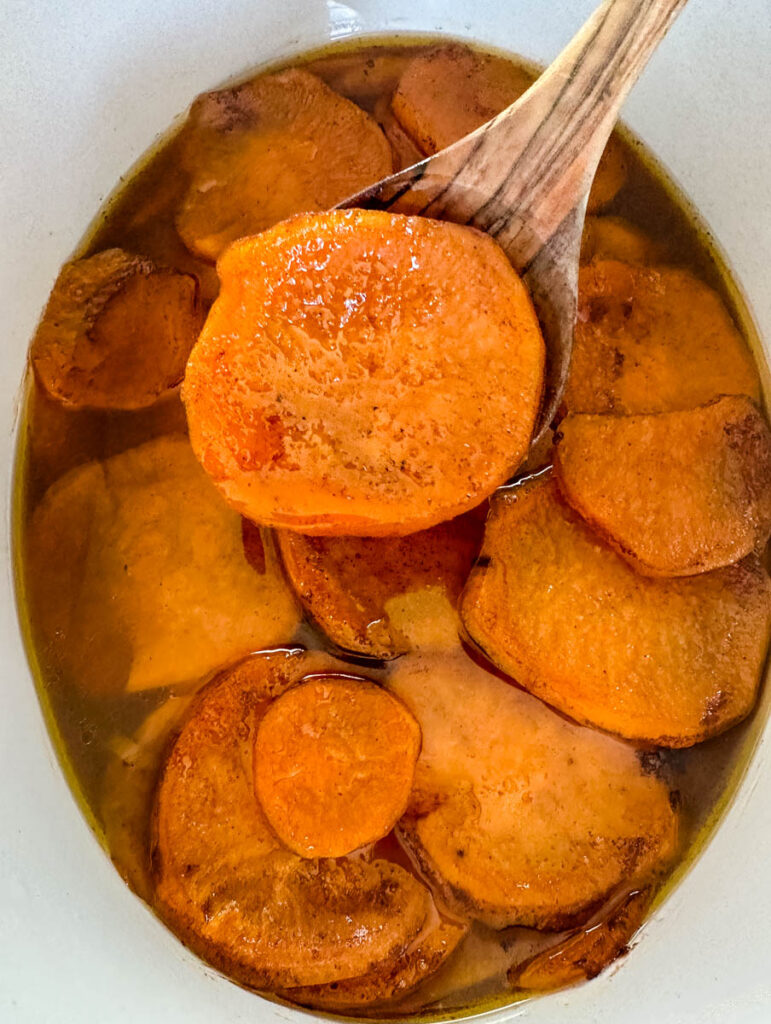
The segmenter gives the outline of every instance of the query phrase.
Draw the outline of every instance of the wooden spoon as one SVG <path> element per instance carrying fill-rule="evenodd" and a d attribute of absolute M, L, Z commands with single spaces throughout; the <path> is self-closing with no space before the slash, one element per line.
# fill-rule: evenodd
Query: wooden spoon
<path fill-rule="evenodd" d="M 534 440 L 538 439 L 554 418 L 567 380 L 576 314 L 579 253 L 587 199 L 596 168 L 623 101 L 686 0 L 605 0 L 573 40 L 524 95 L 493 119 L 449 147 L 347 199 L 341 206 L 386 209 L 473 225 L 494 237 L 527 283 L 540 320 L 547 347 L 545 390 Z"/>

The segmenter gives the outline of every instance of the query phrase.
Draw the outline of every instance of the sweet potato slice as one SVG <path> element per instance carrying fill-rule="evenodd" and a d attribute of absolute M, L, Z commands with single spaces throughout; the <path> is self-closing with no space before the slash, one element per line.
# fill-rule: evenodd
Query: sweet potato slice
<path fill-rule="evenodd" d="M 232 240 L 260 232 L 293 214 L 326 209 L 393 172 L 391 149 L 378 124 L 363 110 L 327 87 L 320 79 L 304 70 L 292 69 L 275 74 L 260 76 L 234 88 L 203 94 L 193 105 L 185 129 L 184 163 L 191 174 L 191 184 L 175 218 L 179 234 L 193 254 L 214 261 Z"/>
<path fill-rule="evenodd" d="M 445 595 L 453 617 L 452 629 L 456 632 L 454 609 L 481 543 L 486 502 L 483 507 L 424 531 L 399 538 L 311 537 L 290 531 L 278 531 L 278 544 L 288 576 L 308 612 L 334 643 L 342 649 L 381 659 L 391 659 L 411 649 L 411 639 L 401 628 L 397 616 L 391 617 L 395 602 L 406 595 L 427 597 L 426 605 L 434 615 L 437 604 L 429 599 L 434 591 Z"/>
<path fill-rule="evenodd" d="M 750 353 L 719 296 L 687 270 L 670 267 L 638 267 L 611 260 L 599 260 L 581 268 L 579 278 L 579 310 L 574 339 L 571 370 L 565 394 L 565 404 L 570 412 L 596 413 L 611 412 L 630 414 L 674 411 L 702 405 L 723 394 L 746 394 L 758 401 L 760 392 L 758 375 Z"/>
<path fill-rule="evenodd" d="M 596 977 L 606 967 L 625 953 L 629 941 L 641 924 L 650 901 L 650 891 L 635 891 L 624 898 L 592 926 L 566 938 L 556 946 L 538 954 L 509 972 L 509 980 L 515 989 L 534 991 L 541 991 L 560 988 Z"/>
<path fill-rule="evenodd" d="M 217 678 L 200 692 L 163 768 L 156 796 L 153 859 L 158 910 L 197 952 L 241 982 L 258 987 L 279 988 L 330 983 L 388 968 L 415 942 L 434 910 L 429 890 L 403 868 L 383 860 L 305 860 L 285 848 L 275 836 L 255 799 L 252 760 L 256 729 L 270 702 L 310 671 L 334 669 L 333 662 L 298 650 L 255 656 Z"/>
<path fill-rule="evenodd" d="M 505 59 L 478 53 L 465 46 L 453 43 L 416 56 L 408 65 L 401 77 L 391 102 L 392 110 L 405 132 L 424 155 L 431 155 L 447 147 L 494 117 L 518 99 L 531 86 L 535 76 Z M 611 201 L 624 183 L 627 173 L 627 160 L 624 146 L 612 136 L 601 159 L 588 202 L 589 212 L 596 212 Z"/>
<path fill-rule="evenodd" d="M 581 248 L 581 261 L 587 263 L 595 259 L 616 260 L 632 264 L 650 264 L 663 260 L 663 246 L 641 228 L 621 216 L 589 216 L 585 219 Z"/>
<path fill-rule="evenodd" d="M 467 931 L 467 925 L 439 919 L 419 941 L 390 967 L 375 973 L 326 985 L 289 989 L 281 994 L 297 1004 L 330 1010 L 361 1010 L 397 1000 L 409 993 L 438 970 L 455 950 Z"/>
<path fill-rule="evenodd" d="M 615 549 L 641 573 L 652 576 L 684 576 L 726 566 L 764 548 L 771 531 L 771 432 L 757 406 L 746 396 L 728 396 L 696 409 L 678 412 L 622 417 L 610 415 L 570 415 L 562 421 L 554 461 L 557 480 L 566 499 Z"/>
<path fill-rule="evenodd" d="M 297 217 L 258 236 L 233 244 L 218 264 L 223 287 L 188 363 L 183 393 L 194 450 L 228 502 L 254 521 L 310 534 L 383 535 L 414 533 L 476 506 L 515 470 L 527 452 L 543 388 L 544 344 L 529 295 L 499 247 L 485 234 L 454 224 L 375 211 L 349 210 Z"/>
<path fill-rule="evenodd" d="M 674 853 L 677 827 L 667 788 L 660 780 L 644 773 L 634 749 L 612 737 L 570 723 L 533 698 L 477 665 L 461 648 L 450 654 L 410 654 L 398 662 L 388 684 L 418 719 L 424 737 L 412 800 L 399 826 L 399 834 L 450 908 L 494 926 L 525 925 L 551 930 L 583 923 L 603 899 L 623 881 L 653 876 Z"/>
<path fill-rule="evenodd" d="M 34 622 L 38 623 L 40 650 L 71 683 L 94 694 L 194 684 L 217 668 L 256 649 L 285 641 L 298 625 L 299 613 L 274 557 L 268 560 L 263 574 L 249 566 L 243 550 L 241 518 L 225 505 L 194 457 L 187 438 L 171 434 L 104 461 L 88 463 L 69 472 L 48 490 L 34 513 L 27 543 L 26 576 Z"/>
<path fill-rule="evenodd" d="M 532 83 L 533 76 L 504 59 L 480 54 L 460 44 L 449 44 L 418 55 L 411 60 L 401 77 L 392 99 L 392 108 L 400 124 L 424 154 L 433 154 L 455 142 L 498 114 L 523 94 Z"/>
<path fill-rule="evenodd" d="M 756 558 L 697 576 L 678 579 L 651 579 L 639 575 L 594 533 L 561 497 L 549 473 L 496 496 L 487 522 L 482 553 L 461 598 L 461 617 L 470 636 L 490 660 L 529 691 L 579 721 L 631 738 L 673 747 L 687 747 L 727 729 L 748 714 L 754 702 L 771 629 L 771 582 Z"/>
<path fill-rule="evenodd" d="M 420 744 L 420 728 L 403 704 L 376 684 L 357 678 L 313 676 L 275 700 L 262 718 L 256 736 L 254 755 L 255 792 L 267 820 L 283 843 L 302 857 L 341 857 L 382 838 L 390 831 L 407 806 Z"/>
<path fill-rule="evenodd" d="M 39 381 L 52 397 L 72 408 L 133 409 L 147 407 L 182 381 L 187 358 L 204 320 L 194 276 L 157 266 L 150 261 L 117 249 L 110 249 L 64 266 L 58 277 L 31 346 L 30 359 Z"/>

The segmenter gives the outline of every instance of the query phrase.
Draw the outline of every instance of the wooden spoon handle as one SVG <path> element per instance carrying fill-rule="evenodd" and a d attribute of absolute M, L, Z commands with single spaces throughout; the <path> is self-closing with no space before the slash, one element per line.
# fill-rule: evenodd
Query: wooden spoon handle
<path fill-rule="evenodd" d="M 480 147 L 463 168 L 464 181 L 497 179 L 498 184 L 488 200 L 470 214 L 467 220 L 493 235 L 508 252 L 515 253 L 518 266 L 525 267 L 576 205 L 583 213 L 596 168 L 623 101 L 686 0 L 606 0 L 575 38 L 521 100 L 480 130 Z"/>
<path fill-rule="evenodd" d="M 595 169 L 624 99 L 678 12 L 688 0 L 605 0 L 560 56 L 517 102 L 456 144 L 425 161 L 387 179 L 373 190 L 349 201 L 350 205 L 370 205 L 472 224 L 497 238 L 518 271 L 523 272 L 575 207 L 582 214 Z"/>

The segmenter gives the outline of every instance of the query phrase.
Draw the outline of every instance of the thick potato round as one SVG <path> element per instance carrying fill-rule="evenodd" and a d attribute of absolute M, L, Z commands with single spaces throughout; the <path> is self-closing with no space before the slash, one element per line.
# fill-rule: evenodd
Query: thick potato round
<path fill-rule="evenodd" d="M 771 629 L 771 582 L 756 558 L 696 576 L 678 579 L 651 579 L 638 574 L 563 501 L 553 478 L 548 474 L 496 495 L 487 524 L 482 552 L 461 598 L 461 617 L 469 635 L 490 660 L 529 691 L 575 719 L 630 738 L 673 747 L 686 747 L 722 732 L 746 716 L 754 704 Z"/>
<path fill-rule="evenodd" d="M 554 931 L 584 922 L 602 900 L 620 884 L 655 877 L 674 853 L 678 825 L 666 785 L 643 771 L 635 749 L 613 738 L 570 723 L 533 698 L 479 666 L 461 650 L 450 653 L 409 654 L 398 662 L 388 684 L 418 719 L 424 737 L 411 803 L 398 828 L 401 836 L 450 909 L 494 926 L 525 925 Z"/>
<path fill-rule="evenodd" d="M 257 730 L 254 755 L 255 793 L 272 828 L 289 849 L 304 857 L 341 857 L 382 838 L 390 831 L 406 807 L 412 786 L 414 768 L 420 747 L 420 729 L 402 703 L 375 684 L 361 679 L 316 675 L 281 695 L 264 714 Z"/>
<path fill-rule="evenodd" d="M 723 397 L 706 406 L 679 412 L 630 416 L 571 414 L 561 423 L 553 459 L 557 481 L 568 502 L 639 572 L 653 576 L 686 576 L 725 566 L 763 549 L 771 531 L 771 432 L 759 408 L 746 396 Z"/>

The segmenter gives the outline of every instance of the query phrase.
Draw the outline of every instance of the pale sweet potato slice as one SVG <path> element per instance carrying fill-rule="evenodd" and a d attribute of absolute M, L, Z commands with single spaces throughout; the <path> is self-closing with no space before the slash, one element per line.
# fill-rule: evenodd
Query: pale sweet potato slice
<path fill-rule="evenodd" d="M 467 931 L 467 925 L 437 918 L 436 923 L 406 952 L 390 967 L 364 976 L 324 985 L 290 989 L 280 994 L 295 1003 L 328 1010 L 362 1010 L 395 1001 L 408 994 L 440 968 L 457 947 Z"/>
<path fill-rule="evenodd" d="M 311 617 L 337 646 L 345 650 L 380 659 L 391 659 L 410 650 L 412 642 L 389 612 L 400 597 L 438 591 L 445 595 L 450 608 L 454 609 L 481 543 L 486 502 L 483 507 L 424 531 L 398 538 L 312 537 L 290 531 L 278 531 L 278 545 L 289 579 Z"/>
<path fill-rule="evenodd" d="M 470 636 L 491 661 L 529 691 L 575 719 L 633 739 L 674 747 L 687 747 L 727 729 L 747 715 L 753 706 L 771 628 L 771 582 L 756 558 L 702 575 L 678 579 L 651 579 L 638 574 L 594 533 L 562 499 L 554 480 L 548 473 L 496 496 L 486 525 L 484 546 L 461 599 L 461 617 Z"/>
<path fill-rule="evenodd" d="M 544 343 L 529 294 L 500 249 L 488 236 L 464 226 L 376 211 L 349 210 L 297 217 L 255 237 L 233 244 L 218 264 L 223 287 L 188 363 L 183 392 L 193 449 L 229 503 L 255 522 L 321 535 L 401 535 L 427 528 L 476 506 L 517 468 L 527 452 L 543 389 Z"/>
<path fill-rule="evenodd" d="M 673 411 L 702 405 L 723 394 L 746 394 L 758 401 L 760 393 L 758 375 L 751 354 L 719 296 L 687 270 L 671 267 L 638 267 L 611 260 L 597 260 L 581 268 L 579 278 L 579 310 L 574 339 L 571 370 L 564 398 L 568 411 L 592 413 L 612 412 L 629 414 Z"/>
<path fill-rule="evenodd" d="M 262 231 L 293 214 L 326 209 L 392 173 L 393 163 L 390 147 L 378 124 L 363 110 L 327 87 L 320 79 L 304 70 L 293 69 L 261 76 L 236 87 L 202 95 L 193 105 L 185 129 L 184 163 L 191 174 L 191 184 L 176 216 L 177 229 L 188 248 L 198 256 L 214 261 L 233 240 Z"/>
<path fill-rule="evenodd" d="M 330 659 L 296 650 L 253 657 L 216 679 L 200 692 L 162 769 L 155 805 L 153 858 L 157 907 L 183 939 L 205 958 L 244 984 L 266 988 L 324 984 L 383 970 L 397 961 L 418 937 L 434 911 L 429 891 L 405 869 L 384 860 L 305 860 L 285 848 L 275 836 L 255 799 L 252 761 L 256 729 L 270 702 L 309 671 L 335 671 Z"/>
<path fill-rule="evenodd" d="M 515 989 L 533 991 L 553 990 L 593 978 L 627 951 L 629 941 L 642 923 L 651 898 L 649 890 L 636 891 L 625 897 L 592 926 L 566 938 L 555 947 L 549 948 L 509 971 L 509 980 Z"/>
<path fill-rule="evenodd" d="M 372 682 L 360 679 L 315 675 L 276 699 L 262 718 L 256 734 L 254 753 L 255 792 L 268 822 L 284 845 L 304 858 L 341 857 L 385 837 L 403 813 L 409 799 L 420 742 L 420 728 L 402 702 Z"/>
<path fill-rule="evenodd" d="M 654 876 L 674 853 L 677 825 L 665 784 L 644 772 L 634 749 L 614 738 L 570 723 L 541 703 L 480 666 L 459 649 L 453 653 L 408 655 L 397 663 L 388 684 L 418 719 L 424 737 L 411 804 L 399 825 L 399 833 L 449 908 L 495 927 L 524 925 L 553 930 L 585 922 L 598 904 L 623 881 Z"/>
<path fill-rule="evenodd" d="M 729 565 L 754 551 L 760 554 L 771 532 L 771 431 L 754 401 L 744 396 L 728 396 L 696 409 L 677 412 L 628 416 L 574 414 L 561 421 L 554 461 L 556 477 L 567 501 L 638 571 L 649 576 L 686 576 Z"/>
<path fill-rule="evenodd" d="M 408 136 L 424 155 L 431 155 L 447 147 L 494 117 L 518 99 L 534 81 L 535 75 L 505 59 L 478 53 L 463 45 L 452 43 L 415 56 L 402 74 L 391 102 L 393 113 Z M 588 202 L 589 212 L 596 212 L 611 201 L 624 183 L 627 175 L 627 158 L 624 146 L 612 136 L 601 159 Z"/>
<path fill-rule="evenodd" d="M 620 216 L 602 216 L 587 216 L 584 225 L 581 247 L 581 261 L 586 264 L 594 259 L 615 260 L 632 264 L 649 264 L 662 261 L 664 254 L 664 247 L 659 242 L 637 225 Z"/>
<path fill-rule="evenodd" d="M 157 266 L 150 261 L 115 248 L 65 265 L 56 281 L 30 349 L 30 358 L 38 380 L 50 395 L 71 408 L 136 409 L 148 406 L 181 382 L 187 358 L 204 320 L 194 276 Z"/>
<path fill-rule="evenodd" d="M 71 684 L 93 693 L 114 693 L 169 685 L 190 686 L 233 659 L 291 637 L 300 615 L 275 558 L 268 559 L 264 573 L 254 571 L 245 558 L 240 517 L 226 506 L 197 462 L 185 436 L 168 435 L 101 462 L 91 462 L 70 471 L 48 490 L 34 513 L 27 543 L 26 581 L 41 651 Z"/>

